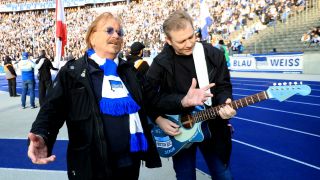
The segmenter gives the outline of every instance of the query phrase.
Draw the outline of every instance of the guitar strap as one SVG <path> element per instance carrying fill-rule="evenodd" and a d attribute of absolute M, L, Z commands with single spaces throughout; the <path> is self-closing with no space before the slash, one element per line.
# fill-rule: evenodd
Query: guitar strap
<path fill-rule="evenodd" d="M 208 73 L 206 61 L 204 51 L 203 45 L 201 43 L 197 42 L 196 41 L 193 51 L 193 56 L 196 72 L 198 80 L 198 83 L 200 88 L 207 86 L 209 83 Z M 212 104 L 212 102 L 211 98 L 208 98 L 208 100 L 204 102 L 207 106 L 211 106 Z M 210 89 L 209 88 L 206 92 L 210 93 Z"/>

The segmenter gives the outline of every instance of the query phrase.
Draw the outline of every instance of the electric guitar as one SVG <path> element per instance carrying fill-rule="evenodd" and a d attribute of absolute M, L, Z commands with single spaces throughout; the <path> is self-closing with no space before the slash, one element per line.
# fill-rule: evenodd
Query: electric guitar
<path fill-rule="evenodd" d="M 192 143 L 197 142 L 202 142 L 204 138 L 210 136 L 210 132 L 208 128 L 207 123 L 201 123 L 207 120 L 214 120 L 218 114 L 219 109 L 225 105 L 220 105 L 215 107 L 211 107 L 204 110 L 199 110 L 198 106 L 191 114 L 173 115 L 167 115 L 166 118 L 172 121 L 180 126 L 180 134 L 175 136 L 170 136 L 165 133 L 160 127 L 156 125 L 152 128 L 152 132 L 153 138 L 156 144 L 157 149 L 161 157 L 170 157 L 176 154 L 182 149 L 189 147 Z M 271 86 L 265 91 L 233 101 L 229 105 L 235 110 L 264 100 L 271 99 L 276 99 L 281 102 L 296 94 L 299 94 L 305 96 L 310 94 L 311 88 L 307 85 L 298 85 L 295 81 L 294 86 L 291 82 L 287 87 L 286 83 L 280 86 Z"/>

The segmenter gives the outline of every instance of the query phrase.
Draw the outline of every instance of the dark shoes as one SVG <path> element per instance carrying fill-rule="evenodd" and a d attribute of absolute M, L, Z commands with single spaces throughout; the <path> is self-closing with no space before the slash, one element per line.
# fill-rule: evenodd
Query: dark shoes
<path fill-rule="evenodd" d="M 38 108 L 38 106 L 31 106 L 31 110 L 32 109 Z M 24 106 L 22 106 L 22 109 L 26 109 L 26 107 Z"/>

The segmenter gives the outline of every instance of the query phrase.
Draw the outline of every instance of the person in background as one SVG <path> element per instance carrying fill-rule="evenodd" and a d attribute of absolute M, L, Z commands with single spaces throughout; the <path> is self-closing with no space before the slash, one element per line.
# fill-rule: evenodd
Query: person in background
<path fill-rule="evenodd" d="M 52 63 L 51 62 L 46 56 L 45 50 L 40 50 L 39 56 L 36 61 L 36 69 L 38 69 L 39 88 L 39 102 L 40 106 L 42 106 L 45 100 L 45 98 L 47 91 L 52 84 L 52 79 L 50 70 L 58 70 L 58 68 L 53 67 Z"/>
<path fill-rule="evenodd" d="M 4 64 L 4 69 L 6 78 L 8 81 L 8 88 L 10 97 L 18 97 L 16 90 L 16 79 L 17 75 L 14 68 L 12 64 L 12 61 L 10 57 L 6 55 L 5 57 Z"/>
<path fill-rule="evenodd" d="M 231 180 L 232 176 L 230 171 L 229 164 L 231 149 L 231 133 L 229 121 L 237 112 L 227 104 L 231 102 L 232 96 L 232 86 L 230 80 L 230 74 L 227 67 L 224 54 L 218 49 L 205 42 L 197 43 L 194 30 L 192 19 L 185 11 L 178 10 L 169 16 L 163 23 L 163 29 L 166 36 L 166 43 L 159 55 L 155 57 L 146 75 L 147 80 L 151 83 L 153 88 L 157 91 L 159 96 L 167 95 L 161 98 L 162 105 L 171 110 L 164 111 L 157 109 L 160 113 L 169 114 L 176 114 L 191 113 L 197 105 L 208 107 L 213 107 L 221 104 L 225 104 L 218 112 L 219 116 L 214 119 L 208 121 L 208 125 L 211 132 L 211 137 L 209 137 L 202 142 L 193 143 L 190 147 L 181 150 L 172 157 L 173 163 L 173 167 L 175 171 L 177 180 L 196 180 L 196 175 L 195 171 L 196 165 L 196 152 L 198 148 L 203 156 L 213 179 L 226 180 Z M 179 125 L 165 118 L 155 119 L 155 123 L 167 134 L 171 136 L 175 136 L 180 134 Z M 193 55 L 196 46 L 201 47 L 198 52 L 203 53 L 204 58 L 194 59 Z M 206 62 L 202 64 L 206 64 L 207 70 L 202 68 L 197 73 L 195 64 L 202 60 Z M 204 83 L 200 89 L 197 83 L 201 77 L 205 77 L 207 73 L 208 84 Z"/>
<path fill-rule="evenodd" d="M 130 49 L 130 53 L 126 58 L 128 62 L 133 63 L 135 68 L 136 68 L 139 73 L 139 74 L 144 75 L 147 71 L 149 68 L 149 64 L 144 60 L 143 59 L 143 51 L 145 47 L 141 42 L 135 42 L 131 45 Z"/>
<path fill-rule="evenodd" d="M 138 180 L 141 162 L 143 160 L 148 168 L 161 167 L 161 162 L 151 135 L 151 131 L 147 119 L 147 112 L 154 112 L 148 109 L 147 102 L 143 97 L 145 93 L 137 77 L 135 68 L 129 63 L 117 57 L 122 45 L 124 36 L 120 20 L 106 11 L 97 17 L 88 28 L 86 38 L 87 50 L 83 56 L 76 60 L 67 61 L 65 66 L 60 69 L 46 97 L 46 101 L 41 108 L 28 135 L 30 142 L 28 149 L 28 156 L 34 164 L 46 164 L 54 161 L 57 157 L 51 153 L 59 130 L 65 121 L 68 129 L 67 169 L 69 180 L 91 180 L 124 179 Z"/>
<path fill-rule="evenodd" d="M 22 88 L 21 103 L 23 109 L 27 108 L 26 107 L 26 96 L 29 91 L 30 97 L 30 104 L 32 109 L 37 108 L 37 107 L 35 104 L 35 83 L 34 72 L 35 64 L 33 61 L 29 60 L 28 52 L 23 52 L 22 55 L 22 59 L 18 64 L 19 67 L 21 71 L 22 79 Z"/>
<path fill-rule="evenodd" d="M 230 60 L 228 47 L 226 46 L 223 40 L 219 40 L 218 45 L 219 43 L 219 48 L 224 54 L 227 64 L 228 67 L 230 67 Z"/>
<path fill-rule="evenodd" d="M 63 59 L 66 61 L 71 61 L 75 60 L 75 58 L 72 53 L 68 53 L 68 55 Z"/>
<path fill-rule="evenodd" d="M 244 47 L 241 41 L 240 40 L 238 47 L 237 45 L 238 54 L 242 54 L 244 50 Z"/>
<path fill-rule="evenodd" d="M 201 29 L 198 29 L 195 33 L 196 41 L 199 42 L 201 41 Z"/>

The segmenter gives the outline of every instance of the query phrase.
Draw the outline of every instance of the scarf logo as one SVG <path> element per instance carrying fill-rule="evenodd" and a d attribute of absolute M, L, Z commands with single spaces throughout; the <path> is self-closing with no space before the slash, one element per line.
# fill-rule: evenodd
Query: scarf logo
<path fill-rule="evenodd" d="M 123 89 L 123 86 L 121 81 L 111 80 L 109 80 L 110 86 L 112 91 L 116 91 L 118 89 Z"/>

